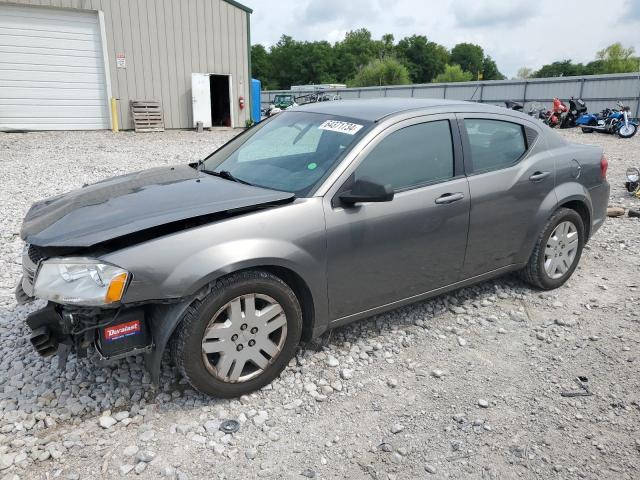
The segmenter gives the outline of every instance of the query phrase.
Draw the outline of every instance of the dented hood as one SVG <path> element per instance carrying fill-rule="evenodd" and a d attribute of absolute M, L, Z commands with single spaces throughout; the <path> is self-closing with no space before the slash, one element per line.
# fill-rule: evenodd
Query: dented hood
<path fill-rule="evenodd" d="M 292 201 L 294 194 L 254 187 L 202 173 L 187 165 L 155 168 L 132 174 L 113 178 L 55 197 L 35 203 L 28 212 L 22 225 L 21 236 L 25 241 L 39 246 L 78 247 L 87 247 L 126 235 L 174 222 L 206 215 Z"/>

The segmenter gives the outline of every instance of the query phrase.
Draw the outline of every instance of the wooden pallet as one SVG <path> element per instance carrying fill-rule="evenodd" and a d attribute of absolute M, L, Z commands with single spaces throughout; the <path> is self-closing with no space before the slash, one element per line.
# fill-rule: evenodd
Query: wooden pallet
<path fill-rule="evenodd" d="M 152 101 L 131 101 L 130 106 L 135 132 L 161 132 L 165 131 L 162 107 L 160 102 Z"/>

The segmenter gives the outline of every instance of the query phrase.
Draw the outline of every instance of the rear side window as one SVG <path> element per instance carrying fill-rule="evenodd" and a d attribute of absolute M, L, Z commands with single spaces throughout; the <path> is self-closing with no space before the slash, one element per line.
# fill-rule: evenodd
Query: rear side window
<path fill-rule="evenodd" d="M 518 124 L 505 121 L 481 119 L 465 119 L 464 122 L 471 149 L 473 172 L 481 172 L 505 168 L 517 162 L 527 150 L 527 146 L 524 127 Z"/>
<path fill-rule="evenodd" d="M 424 184 L 452 178 L 454 171 L 454 159 L 451 132 L 448 120 L 444 120 L 418 124 L 403 128 L 390 134 L 375 147 L 357 168 L 354 174 L 356 179 L 367 179 L 383 185 L 389 184 L 396 190 L 406 189 Z"/>

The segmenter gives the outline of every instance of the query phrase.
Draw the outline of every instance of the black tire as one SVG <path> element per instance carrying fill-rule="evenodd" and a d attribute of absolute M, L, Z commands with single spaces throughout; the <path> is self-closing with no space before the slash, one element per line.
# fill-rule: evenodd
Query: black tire
<path fill-rule="evenodd" d="M 581 129 L 583 133 L 592 133 L 594 129 L 583 127 Z"/>
<path fill-rule="evenodd" d="M 631 133 L 629 134 L 623 135 L 619 129 L 617 133 L 620 138 L 624 138 L 626 139 L 631 138 L 637 133 L 638 129 L 638 128 L 636 125 L 630 124 L 631 127 L 633 127 Z"/>
<path fill-rule="evenodd" d="M 172 338 L 172 357 L 180 372 L 195 389 L 205 394 L 222 398 L 234 398 L 257 390 L 274 380 L 283 370 L 294 355 L 300 340 L 302 331 L 302 311 L 298 300 L 291 288 L 278 277 L 263 271 L 244 271 L 233 274 L 218 281 L 209 294 L 202 302 L 196 302 L 189 307 Z M 205 365 L 202 352 L 202 340 L 206 329 L 213 316 L 226 304 L 235 298 L 248 294 L 258 294 L 267 295 L 275 300 L 281 305 L 285 315 L 287 331 L 285 341 L 281 351 L 264 371 L 257 376 L 243 382 L 233 383 L 220 380 L 210 373 Z"/>
<path fill-rule="evenodd" d="M 564 284 L 571 276 L 579 263 L 585 240 L 584 225 L 581 217 L 576 211 L 565 208 L 561 208 L 554 213 L 548 221 L 542 231 L 537 240 L 532 254 L 526 267 L 521 271 L 521 275 L 524 280 L 531 285 L 537 288 L 545 290 L 549 290 L 557 288 Z M 551 278 L 547 273 L 544 266 L 545 260 L 545 251 L 547 243 L 555 228 L 561 223 L 567 221 L 571 222 L 576 228 L 578 235 L 578 248 L 571 267 L 559 278 Z"/>

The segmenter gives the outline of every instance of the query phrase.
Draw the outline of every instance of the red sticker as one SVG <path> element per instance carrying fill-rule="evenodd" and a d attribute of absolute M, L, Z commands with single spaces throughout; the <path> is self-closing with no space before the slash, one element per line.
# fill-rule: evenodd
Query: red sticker
<path fill-rule="evenodd" d="M 116 340 L 133 335 L 141 333 L 141 324 L 140 320 L 136 320 L 105 328 L 104 333 L 104 337 L 107 342 Z"/>

